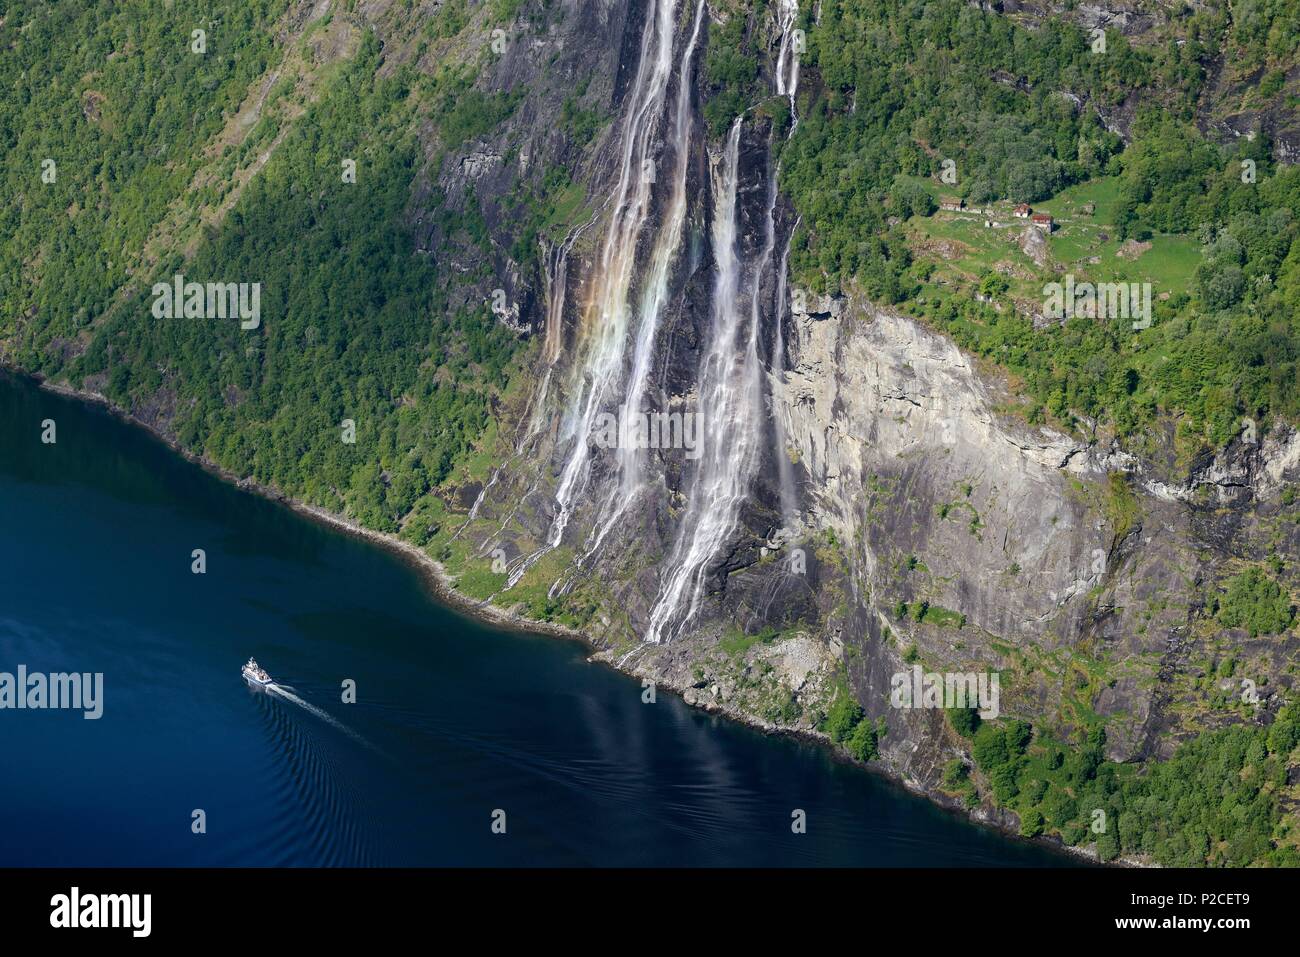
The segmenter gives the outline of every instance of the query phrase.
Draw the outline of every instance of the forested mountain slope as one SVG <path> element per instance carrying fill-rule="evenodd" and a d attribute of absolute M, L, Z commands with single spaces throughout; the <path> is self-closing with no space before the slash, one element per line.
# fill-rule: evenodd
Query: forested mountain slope
<path fill-rule="evenodd" d="M 1300 294 L 1300 21 L 1285 1 L 1085 4 L 893 0 L 264 0 L 213 4 L 1 1 L 0 359 L 11 366 L 98 395 L 215 466 L 409 543 L 440 563 L 466 597 L 583 632 L 609 660 L 682 691 L 689 701 L 772 727 L 817 732 L 932 795 L 1023 833 L 1160 863 L 1297 864 L 1300 720 L 1289 706 L 1297 665 Z M 891 703 L 894 677 L 923 671 L 1001 675 L 1000 716 Z M 204 295 L 168 317 L 157 303 L 180 275 L 185 282 L 258 285 L 257 321 L 214 316 Z M 1147 287 L 1150 314 L 1053 313 L 1048 287 L 1081 284 Z M 670 415 L 701 426 L 704 446 L 602 440 L 603 416 Z"/>

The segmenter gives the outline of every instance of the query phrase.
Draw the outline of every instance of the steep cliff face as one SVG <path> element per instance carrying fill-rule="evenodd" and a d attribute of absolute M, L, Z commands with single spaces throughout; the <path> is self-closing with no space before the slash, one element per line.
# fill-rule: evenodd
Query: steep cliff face
<path fill-rule="evenodd" d="M 864 709 L 886 768 L 944 801 L 952 762 L 969 762 L 969 747 L 940 708 L 900 707 L 891 695 L 899 677 L 913 671 L 1000 676 L 999 716 L 1025 719 L 1051 740 L 1074 741 L 1092 727 L 1105 726 L 1105 756 L 1123 762 L 1164 759 L 1195 730 L 1234 719 L 1210 713 L 1207 690 L 1235 693 L 1243 680 L 1261 691 L 1252 721 L 1268 723 L 1293 679 L 1294 638 L 1265 640 L 1220 626 L 1206 611 L 1207 600 L 1230 570 L 1265 556 L 1273 543 L 1297 544 L 1279 496 L 1300 474 L 1300 441 L 1285 427 L 1187 467 L 1027 422 L 1015 410 L 1015 390 L 994 367 L 982 367 L 936 330 L 857 295 L 830 299 L 791 287 L 785 260 L 796 215 L 775 187 L 780 132 L 764 110 L 745 111 L 720 138 L 704 128 L 700 67 L 710 36 L 699 17 L 724 25 L 736 10 L 661 2 L 646 4 L 635 75 L 618 87 L 616 118 L 587 172 L 597 213 L 548 254 L 535 387 L 519 406 L 514 450 L 476 495 L 464 533 L 478 556 L 498 555 L 503 578 L 491 601 L 535 611 L 540 592 L 556 608 L 579 599 L 593 610 L 583 626 L 606 660 L 681 691 L 688 701 L 779 729 L 817 733 L 844 690 Z M 599 439 L 599 421 L 638 415 L 700 415 L 704 449 Z M 758 76 L 779 97 L 798 82 L 792 23 L 777 11 L 761 21 L 769 56 Z M 1141 36 L 1160 18 L 1087 9 L 1088 20 Z M 981 789 L 985 817 L 1015 824 Z M 638 181 L 648 159 L 656 175 Z"/>
<path fill-rule="evenodd" d="M 257 73 L 240 110 L 214 135 L 194 182 L 226 182 L 213 170 L 231 156 L 233 191 L 209 199 L 200 218 L 216 239 L 160 224 L 126 275 L 180 263 L 264 268 L 267 252 L 248 238 L 284 229 L 283 244 L 327 232 L 332 275 L 306 280 L 317 261 L 287 268 L 260 339 L 131 321 L 141 290 L 124 284 L 102 318 L 48 321 L 37 296 L 0 341 L 0 356 L 107 394 L 167 437 L 233 471 L 402 538 L 442 563 L 470 599 L 583 632 L 604 659 L 682 692 L 687 701 L 777 729 L 830 736 L 934 796 L 954 795 L 953 763 L 968 767 L 973 749 L 944 708 L 899 707 L 896 677 L 912 673 L 1000 675 L 999 717 L 1028 720 L 1042 737 L 1074 747 L 1104 727 L 1106 755 L 1121 762 L 1168 758 L 1178 743 L 1222 724 L 1268 725 L 1294 680 L 1295 629 L 1273 636 L 1212 608 L 1239 570 L 1300 554 L 1300 528 L 1288 490 L 1300 477 L 1300 436 L 1280 422 L 1185 463 L 1173 451 L 1174 421 L 1139 453 L 1084 418 L 1075 433 L 1029 424 L 1014 381 L 960 349 L 939 327 L 873 304 L 851 280 L 844 296 L 817 295 L 794 284 L 790 263 L 816 239 L 781 185 L 805 106 L 852 117 L 868 97 L 930 96 L 905 55 L 883 82 L 836 60 L 831 78 L 800 70 L 820 4 L 726 0 L 436 0 L 374 3 L 286 3 L 279 60 Z M 1179 12 L 1168 6 L 1004 3 L 945 7 L 953 48 L 972 32 L 1068 20 L 1146 44 L 1178 44 Z M 1221 138 L 1265 132 L 1279 161 L 1295 160 L 1284 74 L 1274 68 L 1268 97 L 1247 89 L 1264 62 L 1238 74 L 1219 56 L 1193 102 L 1166 102 Z M 1074 116 L 1092 111 L 1127 138 L 1142 97 L 1092 78 L 1108 101 L 1084 102 L 1068 71 L 1059 90 L 1061 152 L 1093 161 L 1105 144 Z M 1031 102 L 1031 80 L 999 69 L 989 76 L 988 144 L 1058 148 L 1000 121 Z M 846 163 L 824 183 L 842 197 L 879 157 L 872 128 L 845 145 L 823 124 L 815 148 Z M 845 276 L 905 257 L 867 228 L 834 244 L 819 270 Z M 919 180 L 946 119 L 924 116 L 907 132 L 908 176 Z M 239 196 L 273 175 L 290 202 L 264 220 Z M 374 233 L 365 250 L 390 267 L 380 284 L 343 251 Z M 964 802 L 1012 825 L 983 779 Z M 357 184 L 401 221 L 365 225 Z M 362 179 L 340 186 L 339 157 L 358 157 Z M 155 204 L 180 222 L 189 208 L 183 194 Z M 358 422 L 363 441 L 339 445 L 339 420 Z M 394 255 L 389 233 L 406 230 L 413 248 Z M 366 128 L 350 126 L 356 100 L 365 102 Z M 409 179 L 391 191 L 373 185 L 387 175 Z M 434 289 L 404 289 L 408 269 Z"/>
<path fill-rule="evenodd" d="M 572 184 L 573 218 L 587 222 L 600 198 L 585 194 L 582 186 L 605 179 L 617 150 L 610 118 L 618 109 L 637 64 L 641 32 L 641 7 L 630 0 L 586 3 L 563 0 L 510 18 L 492 17 L 493 4 L 480 5 L 450 45 L 435 45 L 419 56 L 412 49 L 393 49 L 395 61 L 408 56 L 421 72 L 433 74 L 459 65 L 472 71 L 474 91 L 517 101 L 507 117 L 484 134 L 454 145 L 439 157 L 443 142 L 434 122 L 422 130 L 427 154 L 441 161 L 425 173 L 411 198 L 419 248 L 448 260 L 447 269 L 472 281 L 459 284 L 453 305 L 469 309 L 490 302 L 498 319 L 520 333 L 541 331 L 547 311 L 543 275 L 530 258 L 544 266 L 556 242 L 544 231 L 530 237 L 521 219 L 520 198 L 540 194 Z M 458 222 L 423 216 L 421 212 L 442 205 L 461 216 L 476 210 L 483 218 L 487 244 L 466 243 Z M 406 24 L 420 24 L 421 18 L 403 14 L 389 27 L 396 35 Z M 547 172 L 563 171 L 565 183 L 547 180 Z"/>
<path fill-rule="evenodd" d="M 777 331 L 778 258 L 789 236 L 789 218 L 775 189 L 771 121 L 757 114 L 738 119 L 723 142 L 710 141 L 702 123 L 696 77 L 706 46 L 708 8 L 703 4 L 649 3 L 639 60 L 608 141 L 611 162 L 594 175 L 590 189 L 601 199 L 594 221 L 580 226 L 550 255 L 545 278 L 549 301 L 536 375 L 512 459 L 495 474 L 476 505 L 475 518 L 511 517 L 480 539 L 479 552 L 504 552 L 508 587 L 540 581 L 542 570 L 565 569 L 546 585 L 552 599 L 588 584 L 606 591 L 633 633 L 648 632 L 652 643 L 682 633 L 684 623 L 713 610 L 704 599 L 731 570 L 757 560 L 760 540 L 780 525 L 775 460 L 764 396 L 766 373 Z M 628 437 L 626 429 L 667 416 L 664 435 Z"/>
<path fill-rule="evenodd" d="M 1249 551 L 1252 513 L 1277 509 L 1278 484 L 1296 480 L 1294 437 L 1268 442 L 1237 469 L 1209 463 L 1191 481 L 1253 492 L 1227 506 L 1193 507 L 1144 482 L 1137 462 L 1120 451 L 1107 453 L 1044 428 L 1033 429 L 998 412 L 1008 397 L 995 375 L 980 375 L 954 345 L 903 316 L 854 302 L 835 318 L 796 316 L 798 360 L 778 394 L 787 432 L 808 475 L 809 524 L 845 543 L 846 573 L 859 603 L 850 628 L 863 653 L 848 668 L 867 708 L 903 725 L 888 740 L 887 755 L 911 773 L 916 760 L 936 765 L 920 743 L 935 737 L 928 722 L 915 727 L 915 712 L 885 707 L 891 675 L 908 669 L 903 652 L 913 648 L 929 672 L 999 671 L 1005 710 L 1062 733 L 1090 707 L 1107 720 L 1109 753 L 1116 761 L 1169 755 L 1179 709 L 1193 702 L 1176 700 L 1174 673 L 1196 668 L 1205 648 L 1195 620 L 1201 611 L 1198 591 L 1226 558 L 1221 524 L 1237 526 L 1236 548 Z M 892 609 L 920 601 L 961 613 L 960 629 L 897 615 Z M 1260 685 L 1289 685 L 1285 650 L 1274 647 L 1251 673 Z M 1240 473 L 1244 465 L 1271 477 L 1255 484 Z M 1103 678 L 1086 674 L 1100 665 Z"/>

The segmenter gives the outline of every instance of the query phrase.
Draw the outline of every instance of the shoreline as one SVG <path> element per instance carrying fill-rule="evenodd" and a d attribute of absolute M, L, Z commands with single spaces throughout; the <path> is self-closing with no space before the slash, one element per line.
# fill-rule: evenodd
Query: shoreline
<path fill-rule="evenodd" d="M 411 564 L 429 584 L 434 597 L 441 603 L 472 618 L 506 629 L 578 640 L 594 653 L 600 650 L 586 634 L 562 625 L 535 621 L 506 609 L 471 599 L 455 588 L 454 579 L 437 560 L 398 536 L 368 528 L 343 515 L 297 500 L 278 489 L 241 476 L 182 446 L 174 438 L 116 406 L 102 393 L 77 389 L 3 364 L 10 374 L 26 379 L 45 391 L 99 407 L 124 423 L 143 430 L 167 446 L 170 450 L 214 476 L 236 487 L 287 507 L 298 514 L 391 551 Z"/>
<path fill-rule="evenodd" d="M 368 528 L 347 517 L 295 499 L 277 489 L 240 476 L 180 445 L 174 438 L 119 407 L 101 393 L 57 383 L 0 361 L 0 371 L 28 381 L 45 392 L 99 407 L 123 423 L 144 430 L 181 457 L 228 484 L 284 506 L 303 517 L 386 550 L 412 567 L 428 585 L 433 600 L 475 621 L 510 631 L 578 641 L 587 651 L 586 660 L 632 678 L 643 677 L 631 667 L 625 667 L 586 633 L 563 625 L 529 619 L 513 611 L 471 599 L 459 591 L 442 564 L 417 547 L 395 535 Z M 1000 808 L 986 813 L 983 805 L 972 811 L 941 792 L 931 792 L 884 765 L 856 762 L 826 734 L 810 730 L 776 727 L 737 708 L 687 701 L 684 693 L 688 688 L 655 677 L 656 685 L 675 694 L 690 708 L 734 721 L 766 735 L 791 737 L 826 749 L 833 759 L 873 774 L 887 783 L 977 827 L 989 828 L 1012 841 L 1034 845 L 1092 865 L 1105 866 L 1092 850 L 1066 844 L 1054 837 L 1027 838 L 999 818 Z M 1110 863 L 1115 866 L 1140 867 L 1153 866 L 1141 862 L 1122 858 Z"/>

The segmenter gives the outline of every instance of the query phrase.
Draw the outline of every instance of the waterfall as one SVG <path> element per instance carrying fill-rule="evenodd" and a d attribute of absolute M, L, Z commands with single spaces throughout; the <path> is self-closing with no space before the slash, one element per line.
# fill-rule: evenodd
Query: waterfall
<path fill-rule="evenodd" d="M 576 337 L 584 350 L 572 369 L 568 408 L 559 435 L 560 448 L 570 445 L 555 492 L 555 514 L 545 544 L 511 565 L 506 588 L 513 587 L 539 558 L 560 545 L 574 509 L 587 492 L 592 468 L 591 440 L 596 417 L 618 400 L 628 369 L 629 336 L 636 327 L 630 377 L 622 396 L 622 409 L 638 412 L 646 396 L 660 314 L 666 300 L 670 276 L 679 248 L 687 203 L 686 178 L 691 130 L 691 69 L 705 11 L 705 0 L 697 0 L 691 36 L 678 62 L 676 109 L 665 150 L 672 155 L 668 200 L 634 313 L 631 306 L 638 248 L 646 230 L 653 227 L 652 196 L 657 174 L 652 154 L 672 74 L 676 12 L 675 0 L 648 0 L 641 38 L 639 65 L 627 99 L 620 135 L 620 160 L 616 186 L 604 205 L 612 209 Z M 576 237 L 571 237 L 550 262 L 547 331 L 543 352 L 548 366 L 541 389 L 551 389 L 552 365 L 560 355 L 568 254 Z M 625 494 L 612 490 L 589 537 L 585 557 L 594 552 L 632 498 L 640 479 L 639 449 L 618 449 L 617 461 Z M 550 591 L 554 595 L 563 583 L 555 582 Z"/>
<path fill-rule="evenodd" d="M 575 503 L 586 490 L 591 468 L 590 440 L 596 416 L 614 396 L 624 376 L 627 339 L 630 323 L 629 304 L 638 240 L 650 214 L 653 163 L 650 157 L 654 128 L 660 117 L 672 61 L 675 5 L 672 0 L 655 0 L 648 4 L 637 71 L 623 125 L 621 158 L 610 221 L 596 271 L 591 298 L 584 312 L 579 333 L 588 339 L 584 357 L 574 366 L 573 402 L 560 436 L 573 445 L 556 490 L 556 512 L 547 549 L 559 546 Z"/>
<path fill-rule="evenodd" d="M 568 257 L 576 240 L 591 221 L 571 231 L 564 241 L 547 250 L 547 266 L 544 274 L 546 303 L 546 325 L 543 349 L 543 359 L 549 369 L 559 357 L 563 346 L 563 327 L 562 318 L 567 297 L 568 267 Z"/>
<path fill-rule="evenodd" d="M 694 617 L 703 595 L 708 566 L 737 525 L 740 507 L 747 497 L 761 448 L 762 396 L 760 363 L 758 353 L 758 298 L 751 293 L 751 308 L 741 309 L 742 266 L 737 245 L 737 189 L 742 116 L 733 123 L 719 168 L 714 170 L 714 215 L 712 234 L 716 271 L 708 349 L 701 361 L 697 385 L 700 410 L 705 418 L 705 442 L 671 556 L 664 566 L 669 575 L 651 612 L 646 641 L 659 642 L 684 601 L 690 602 L 682 623 Z M 756 267 L 753 281 L 755 288 L 762 279 Z"/>
<path fill-rule="evenodd" d="M 652 0 L 647 6 L 639 63 L 623 123 L 621 160 L 611 215 L 581 328 L 591 339 L 581 362 L 576 363 L 572 403 L 560 440 L 573 443 L 556 489 L 556 512 L 545 551 L 559 546 L 575 505 L 587 490 L 592 466 L 591 437 L 596 416 L 616 400 L 627 373 L 628 338 L 635 322 L 639 322 L 629 385 L 623 395 L 622 407 L 644 400 L 660 311 L 666 298 L 670 270 L 678 250 L 686 207 L 685 182 L 690 130 L 690 72 L 704 11 L 704 1 L 698 0 L 690 41 L 679 61 L 677 112 L 669 133 L 673 162 L 668 204 L 634 316 L 631 303 L 639 240 L 652 221 L 650 213 L 656 166 L 651 157 L 657 123 L 661 120 L 674 58 L 675 0 Z M 619 449 L 618 462 L 625 483 L 634 485 L 638 474 L 637 450 Z M 606 508 L 604 521 L 592 530 L 596 548 L 617 515 Z M 621 496 L 618 503 L 625 507 L 628 497 Z"/>
<path fill-rule="evenodd" d="M 692 32 L 683 56 L 679 75 L 671 142 L 674 148 L 671 193 L 652 255 L 641 299 L 640 324 L 633 359 L 632 372 L 624 406 L 624 415 L 634 415 L 643 411 L 653 359 L 660 318 L 668 293 L 671 267 L 680 249 L 687 205 L 686 188 L 687 168 L 692 121 L 690 72 L 705 7 L 704 0 L 698 0 Z M 620 468 L 623 480 L 619 513 L 633 497 L 634 487 L 641 479 L 639 464 L 642 449 L 620 449 Z"/>
<path fill-rule="evenodd" d="M 516 452 L 522 452 L 525 442 L 540 432 L 544 424 L 550 385 L 555 365 L 563 350 L 563 314 L 567 302 L 568 282 L 568 258 L 576 241 L 597 220 L 598 212 L 593 218 L 571 230 L 562 242 L 546 250 L 546 268 L 544 272 L 546 307 L 546 323 L 542 354 L 546 369 L 541 386 L 532 401 L 533 409 L 525 439 L 520 442 Z"/>
<path fill-rule="evenodd" d="M 778 197 L 779 168 L 769 170 L 763 247 L 750 272 L 748 323 L 741 322 L 739 301 L 741 265 L 736 240 L 738 157 L 743 115 L 733 123 L 715 190 L 713 241 L 717 269 L 709 350 L 701 365 L 697 392 L 706 423 L 705 445 L 667 569 L 667 578 L 651 611 L 646 640 L 654 644 L 664 639 L 670 626 L 679 629 L 695 617 L 704 594 L 710 564 L 739 525 L 740 513 L 761 458 L 766 430 L 761 416 L 765 409 L 757 345 L 764 301 L 763 280 L 771 268 L 775 244 L 775 213 Z M 776 68 L 776 93 L 789 97 L 792 119 L 799 75 L 799 47 L 793 25 L 798 13 L 798 0 L 778 0 L 777 23 L 781 35 Z M 798 509 L 792 468 L 787 455 L 784 430 L 774 409 L 768 410 L 776 423 L 773 432 L 780 487 L 783 524 L 788 525 Z M 784 317 L 789 244 L 787 240 L 776 279 L 775 344 L 772 355 L 773 375 L 783 375 L 784 343 L 781 328 Z M 685 601 L 686 612 L 677 617 Z"/>
<path fill-rule="evenodd" d="M 798 0 L 779 0 L 777 9 L 778 23 L 781 36 L 776 71 L 776 86 L 778 95 L 786 95 L 789 100 L 792 120 L 787 139 L 792 136 L 798 123 L 795 100 L 798 88 L 800 47 L 794 25 L 798 15 Z M 787 438 L 783 421 L 773 403 L 771 410 L 774 428 L 783 527 L 788 533 L 798 510 L 792 464 L 789 459 Z M 783 328 L 786 315 L 788 287 L 788 265 L 790 245 L 800 223 L 797 219 L 789 233 L 778 267 L 774 343 L 772 355 L 772 374 L 777 381 L 784 382 L 785 348 Z M 774 181 L 779 179 L 779 168 L 773 175 Z"/>
<path fill-rule="evenodd" d="M 510 563 L 507 589 L 546 553 L 560 546 L 577 505 L 589 506 L 595 516 L 573 568 L 580 568 L 641 495 L 650 456 L 639 442 L 619 441 L 612 481 L 600 480 L 600 501 L 592 501 L 595 423 L 614 409 L 625 422 L 669 401 L 652 397 L 663 315 L 681 262 L 689 200 L 687 182 L 694 122 L 692 70 L 706 11 L 705 0 L 696 0 L 692 25 L 681 50 L 676 50 L 677 0 L 647 0 L 638 62 L 621 121 L 616 185 L 603 207 L 608 209 L 605 231 L 587 281 L 566 386 L 559 386 L 568 259 L 573 237 L 548 257 L 547 327 L 542 356 L 547 367 L 539 392 L 565 395 L 565 412 L 558 424 L 557 451 L 562 457 L 549 535 L 537 550 Z M 794 483 L 780 424 L 769 427 L 759 338 L 769 309 L 777 313 L 773 358 L 774 375 L 781 375 L 784 351 L 781 326 L 785 309 L 788 241 L 776 266 L 777 169 L 769 169 L 761 250 L 747 263 L 737 235 L 742 116 L 732 124 L 722 155 L 710 164 L 712 211 L 710 231 L 715 270 L 710 310 L 696 381 L 697 411 L 704 419 L 703 447 L 683 475 L 686 500 L 650 615 L 646 641 L 659 642 L 696 617 L 710 569 L 741 525 L 741 513 L 766 452 L 776 445 L 783 515 L 788 520 L 795 510 Z M 778 0 L 773 14 L 780 34 L 774 87 L 794 105 L 801 47 L 793 26 L 798 14 L 798 0 Z M 571 587 L 572 571 L 551 586 L 552 596 Z M 657 187 L 655 159 L 665 164 Z M 535 417 L 529 434 L 536 434 L 542 420 Z"/>
<path fill-rule="evenodd" d="M 793 26 L 798 14 L 798 0 L 778 0 L 777 9 L 778 25 L 781 37 L 776 67 L 776 91 L 778 95 L 787 96 L 791 102 L 793 116 L 794 98 L 797 92 L 799 76 L 799 51 L 797 37 Z"/>
<path fill-rule="evenodd" d="M 775 452 L 779 482 L 783 529 L 789 530 L 798 512 L 798 505 L 792 464 L 789 458 L 787 435 L 783 418 L 779 413 L 774 398 L 769 409 L 774 424 Z M 801 220 L 797 219 L 792 227 L 783 251 L 778 268 L 775 300 L 776 310 L 772 356 L 772 377 L 775 382 L 785 383 L 785 344 L 783 328 L 787 309 L 788 282 L 787 276 L 790 245 Z M 769 396 L 774 396 L 774 387 Z"/>

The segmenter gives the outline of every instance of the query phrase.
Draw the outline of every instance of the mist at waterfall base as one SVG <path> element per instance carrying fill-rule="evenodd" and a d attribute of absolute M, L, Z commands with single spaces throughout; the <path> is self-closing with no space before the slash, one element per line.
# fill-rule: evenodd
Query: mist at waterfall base
<path fill-rule="evenodd" d="M 0 670 L 103 672 L 103 716 L 87 721 L 77 711 L 1 711 L 0 865 L 1051 865 L 1070 859 L 967 823 L 809 743 L 769 736 L 694 710 L 666 691 L 644 705 L 640 682 L 588 661 L 581 644 L 479 625 L 434 602 L 420 573 L 389 551 L 311 522 L 284 507 L 233 488 L 181 459 L 145 433 L 98 410 L 0 376 Z M 239 669 L 251 654 L 308 707 L 246 686 Z M 807 811 L 807 834 L 791 833 L 791 812 Z M 190 571 L 195 548 L 206 549 L 207 574 Z M 56 444 L 39 441 L 44 419 L 57 423 Z M 343 680 L 356 681 L 357 703 L 342 703 Z M 506 811 L 506 834 L 491 833 L 496 809 Z M 206 834 L 191 832 L 195 809 L 205 811 Z"/>

